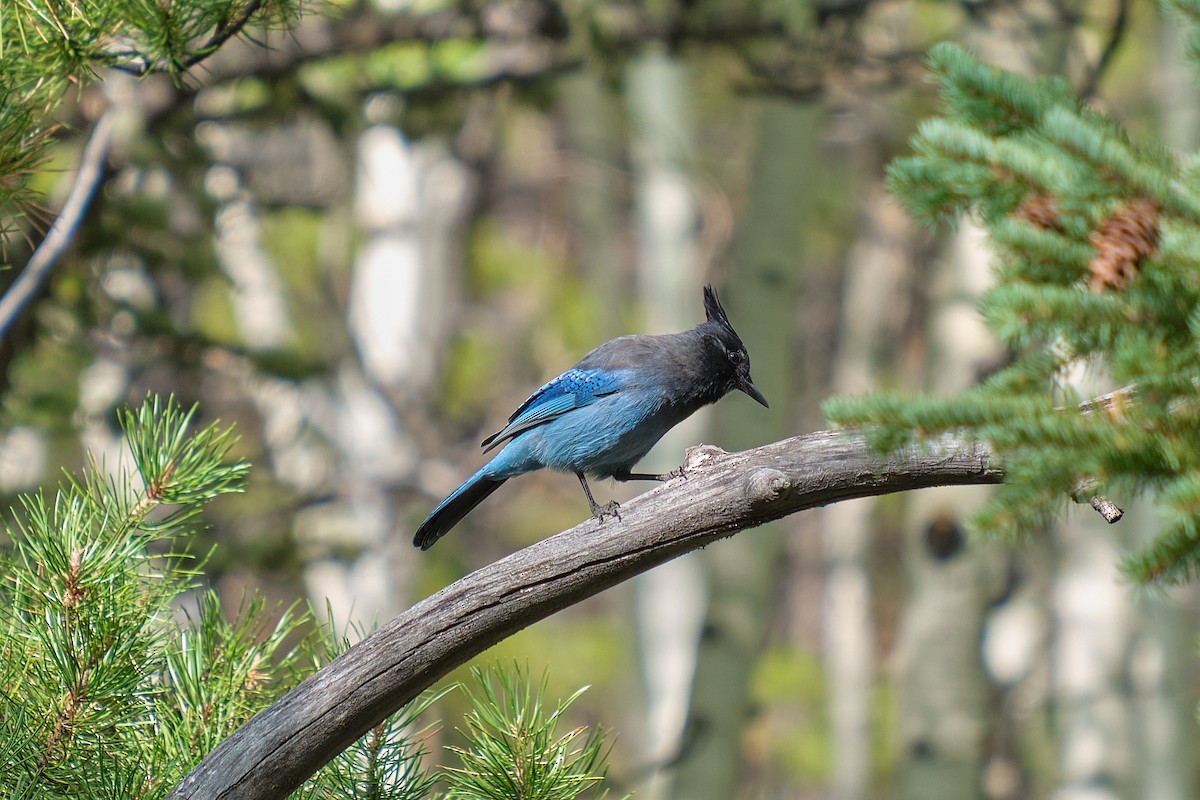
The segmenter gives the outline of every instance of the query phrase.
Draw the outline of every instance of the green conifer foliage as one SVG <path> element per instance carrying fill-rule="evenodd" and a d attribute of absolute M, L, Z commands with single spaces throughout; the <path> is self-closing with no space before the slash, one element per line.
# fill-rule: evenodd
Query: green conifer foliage
<path fill-rule="evenodd" d="M 1124 571 L 1133 580 L 1179 582 L 1200 570 L 1200 180 L 1194 165 L 1184 168 L 1164 146 L 1132 140 L 1115 121 L 1086 106 L 1057 78 L 1031 80 L 987 66 L 959 47 L 942 43 L 931 50 L 929 64 L 941 87 L 946 113 L 921 125 L 913 141 L 915 155 L 894 161 L 889 170 L 890 187 L 921 221 L 931 225 L 968 214 L 985 228 L 995 257 L 996 283 L 981 300 L 980 311 L 991 330 L 1016 354 L 1013 362 L 971 390 L 951 398 L 882 393 L 862 398 L 835 398 L 825 405 L 827 417 L 840 424 L 866 426 L 883 450 L 948 431 L 988 440 L 1004 460 L 1008 481 L 976 521 L 982 528 L 1016 533 L 1040 522 L 1070 498 L 1104 493 L 1125 496 L 1149 488 L 1158 490 L 1167 514 L 1165 529 L 1151 546 L 1125 560 Z M 1110 376 L 1119 391 L 1098 400 L 1077 397 L 1065 381 L 1067 371 L 1081 365 Z"/>
<path fill-rule="evenodd" d="M 122 418 L 136 472 L 110 472 L 95 462 L 81 479 L 73 479 L 52 496 L 24 496 L 20 515 L 6 530 L 9 545 L 0 551 L 0 600 L 5 610 L 0 644 L 0 789 L 5 797 L 137 798 L 163 796 L 195 760 L 273 698 L 286 678 L 291 657 L 282 644 L 300 620 L 291 613 L 272 625 L 260 599 L 248 601 L 232 622 L 226 618 L 216 594 L 200 587 L 195 561 L 179 552 L 183 533 L 206 499 L 240 489 L 248 464 L 226 460 L 233 441 L 230 430 L 212 426 L 190 433 L 193 412 L 152 397 Z M 197 610 L 183 614 L 176 609 L 190 599 Z"/>
<path fill-rule="evenodd" d="M 578 727 L 561 734 L 558 729 L 569 706 L 587 689 L 583 687 L 551 710 L 546 706 L 547 678 L 535 685 L 525 668 L 515 665 L 511 669 L 471 667 L 474 688 L 463 687 L 472 708 L 466 717 L 466 729 L 461 732 L 470 746 L 448 748 L 460 757 L 461 767 L 447 767 L 444 773 L 448 787 L 445 800 L 573 800 L 584 796 L 600 800 L 608 795 L 604 784 L 608 751 L 603 730 Z"/>
<path fill-rule="evenodd" d="M 172 3 L 155 0 L 5 0 L 0 7 L 0 260 L 4 259 L 6 238 L 21 233 L 26 218 L 43 223 L 47 213 L 38 206 L 36 193 L 28 187 L 29 179 L 42 170 L 57 126 L 53 115 L 63 100 L 94 79 L 98 71 L 108 67 L 140 76 L 159 72 L 182 84 L 188 71 L 233 38 L 251 29 L 284 28 L 297 21 L 304 0 L 181 0 Z"/>

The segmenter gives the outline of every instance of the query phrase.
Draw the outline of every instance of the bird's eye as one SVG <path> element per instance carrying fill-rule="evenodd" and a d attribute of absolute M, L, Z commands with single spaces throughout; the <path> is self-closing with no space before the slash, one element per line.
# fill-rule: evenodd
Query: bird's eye
<path fill-rule="evenodd" d="M 740 350 L 734 350 L 728 353 L 731 362 L 735 365 L 739 365 L 745 361 L 745 354 Z"/>

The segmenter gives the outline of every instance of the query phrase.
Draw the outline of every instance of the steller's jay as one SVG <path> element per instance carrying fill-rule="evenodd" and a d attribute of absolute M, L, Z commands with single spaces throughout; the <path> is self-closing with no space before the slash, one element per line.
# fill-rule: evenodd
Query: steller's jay
<path fill-rule="evenodd" d="M 545 467 L 577 475 L 594 517 L 599 520 L 619 513 L 615 500 L 602 507 L 594 500 L 584 475 L 619 480 L 665 480 L 683 476 L 682 468 L 662 475 L 630 472 L 631 468 L 671 428 L 703 406 L 715 402 L 733 389 L 741 390 L 765 407 L 769 404 L 751 381 L 748 352 L 730 323 L 711 285 L 704 288 L 705 321 L 692 330 L 676 334 L 621 336 L 594 349 L 570 369 L 538 389 L 512 415 L 504 428 L 483 441 L 484 453 L 505 443 L 501 451 L 435 508 L 416 531 L 413 543 L 425 551 L 509 478 Z"/>

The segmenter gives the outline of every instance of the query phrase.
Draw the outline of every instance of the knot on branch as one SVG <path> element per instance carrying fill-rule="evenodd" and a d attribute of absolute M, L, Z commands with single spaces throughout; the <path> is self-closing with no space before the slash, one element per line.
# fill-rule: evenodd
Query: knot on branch
<path fill-rule="evenodd" d="M 700 444 L 686 449 L 683 469 L 686 474 L 707 464 L 718 460 L 723 456 L 729 455 L 722 448 L 712 445 Z"/>
<path fill-rule="evenodd" d="M 777 469 L 764 467 L 753 470 L 746 479 L 746 494 L 752 501 L 757 503 L 773 501 L 791 487 L 791 481 L 785 473 Z"/>

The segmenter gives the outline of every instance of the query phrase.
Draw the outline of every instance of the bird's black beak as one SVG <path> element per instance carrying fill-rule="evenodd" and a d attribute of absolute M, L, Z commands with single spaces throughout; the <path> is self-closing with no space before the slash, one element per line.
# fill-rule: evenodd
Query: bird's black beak
<path fill-rule="evenodd" d="M 738 388 L 763 406 L 769 408 L 768 402 L 766 399 L 753 383 L 748 374 L 744 379 L 739 379 Z"/>

